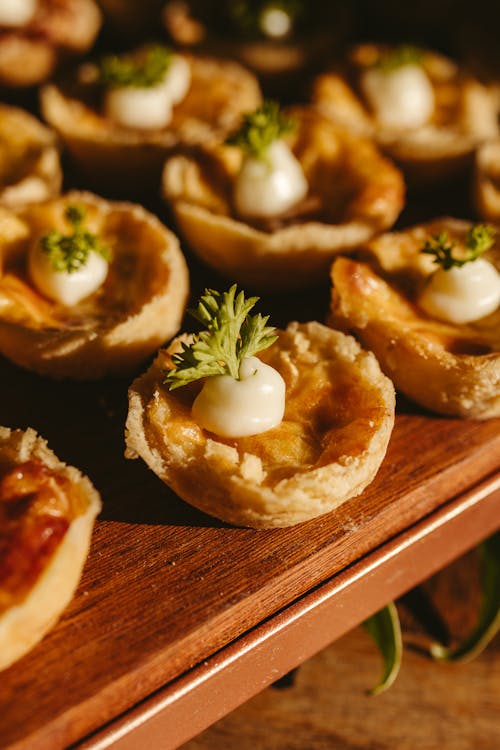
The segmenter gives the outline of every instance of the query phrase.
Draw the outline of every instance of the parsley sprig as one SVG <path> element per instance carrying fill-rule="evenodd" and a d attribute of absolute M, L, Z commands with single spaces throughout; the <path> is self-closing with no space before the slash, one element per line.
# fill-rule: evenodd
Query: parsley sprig
<path fill-rule="evenodd" d="M 451 241 L 447 232 L 443 231 L 433 236 L 425 242 L 421 252 L 434 256 L 434 263 L 439 264 L 444 270 L 448 270 L 454 267 L 460 267 L 478 258 L 492 246 L 496 232 L 494 228 L 488 225 L 479 224 L 470 228 L 466 234 L 465 247 L 465 252 L 459 257 L 453 254 L 457 243 Z"/>
<path fill-rule="evenodd" d="M 241 363 L 244 357 L 249 357 L 271 345 L 277 338 L 274 327 L 266 326 L 269 316 L 249 315 L 259 298 L 255 297 L 245 298 L 243 290 L 237 293 L 237 285 L 233 284 L 228 291 L 223 293 L 207 288 L 199 301 L 197 308 L 187 311 L 207 328 L 196 335 L 190 345 L 183 343 L 182 352 L 172 355 L 172 360 L 175 367 L 167 372 L 164 381 L 171 390 L 205 377 L 227 374 L 238 380 Z"/>
<path fill-rule="evenodd" d="M 265 159 L 267 150 L 272 143 L 288 133 L 293 131 L 296 124 L 293 119 L 284 115 L 281 111 L 278 102 L 267 100 L 254 111 L 243 116 L 243 120 L 239 129 L 227 138 L 226 143 L 241 148 L 246 155 L 260 159 Z"/>
<path fill-rule="evenodd" d="M 54 228 L 40 238 L 40 244 L 43 252 L 48 255 L 54 270 L 61 272 L 72 273 L 83 267 L 87 262 L 90 252 L 96 252 L 106 259 L 110 260 L 110 251 L 100 240 L 96 234 L 92 233 L 83 226 L 85 211 L 83 207 L 75 205 L 68 205 L 65 211 L 65 217 L 72 227 L 72 232 L 66 235 Z"/>
<path fill-rule="evenodd" d="M 408 44 L 398 45 L 382 52 L 374 64 L 375 67 L 386 72 L 392 71 L 405 65 L 416 65 L 420 64 L 424 53 L 422 49 L 416 46 Z"/>
<path fill-rule="evenodd" d="M 126 87 L 147 88 L 152 87 L 161 82 L 171 63 L 173 55 L 170 49 L 162 45 L 156 45 L 145 51 L 144 55 L 139 57 L 110 55 L 104 58 L 100 63 L 99 78 L 99 83 L 106 87 Z"/>

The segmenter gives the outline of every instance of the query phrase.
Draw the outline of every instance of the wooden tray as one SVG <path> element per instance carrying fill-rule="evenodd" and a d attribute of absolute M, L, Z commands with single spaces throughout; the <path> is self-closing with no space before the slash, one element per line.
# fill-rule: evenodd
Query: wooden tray
<path fill-rule="evenodd" d="M 81 585 L 59 624 L 32 652 L 0 676 L 0 747 L 12 750 L 57 750 L 72 744 L 119 716 L 167 684 L 184 684 L 189 670 L 226 647 L 245 641 L 252 629 L 304 601 L 322 584 L 330 585 L 354 563 L 362 566 L 383 544 L 390 544 L 483 483 L 474 507 L 483 508 L 479 523 L 463 531 L 459 552 L 498 526 L 500 493 L 493 495 L 500 454 L 500 420 L 480 422 L 447 419 L 421 413 L 401 399 L 387 456 L 373 484 L 360 496 L 333 513 L 290 529 L 259 531 L 225 526 L 185 505 L 139 461 L 124 460 L 123 430 L 128 380 L 108 380 L 92 384 L 56 383 L 0 362 L 3 397 L 0 423 L 13 427 L 34 427 L 47 439 L 51 448 L 65 461 L 81 467 L 101 491 L 104 503 Z M 394 585 L 392 593 L 400 593 L 430 573 L 443 555 L 428 553 L 419 557 L 416 572 Z M 377 603 L 359 591 L 351 625 L 370 615 Z M 184 733 L 171 735 L 186 739 L 214 717 L 207 709 L 208 720 L 186 716 Z M 261 663 L 261 678 L 255 673 L 255 691 L 280 675 Z M 236 705 L 231 682 L 227 681 L 226 711 Z M 85 741 L 84 747 L 109 747 L 109 739 Z M 165 736 L 161 748 L 178 746 Z M 488 496 L 496 498 L 496 505 L 483 505 Z M 126 747 L 148 747 L 136 741 Z M 309 649 L 314 648 L 314 628 Z M 397 579 L 397 565 L 391 575 Z"/>

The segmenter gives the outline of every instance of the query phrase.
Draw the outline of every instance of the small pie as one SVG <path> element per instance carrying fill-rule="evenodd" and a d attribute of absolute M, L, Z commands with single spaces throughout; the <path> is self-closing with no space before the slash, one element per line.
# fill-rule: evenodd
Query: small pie
<path fill-rule="evenodd" d="M 59 135 L 71 154 L 76 164 L 94 184 L 108 184 L 117 189 L 125 187 L 129 194 L 144 185 L 154 186 L 159 184 L 163 162 L 172 149 L 220 141 L 232 129 L 244 110 L 256 108 L 261 99 L 260 89 L 255 77 L 238 64 L 227 60 L 183 55 L 190 67 L 191 81 L 186 95 L 173 109 L 171 122 L 163 127 L 148 129 L 122 126 L 105 114 L 103 103 L 103 91 L 97 80 L 97 66 L 90 64 L 82 65 L 73 76 L 44 87 L 41 92 L 41 108 L 44 117 Z M 130 54 L 131 58 L 141 55 L 147 48 L 142 48 Z"/>
<path fill-rule="evenodd" d="M 61 462 L 47 446 L 46 442 L 31 429 L 24 431 L 0 427 L 0 668 L 5 669 L 35 646 L 55 623 L 71 599 L 78 584 L 88 553 L 94 520 L 101 508 L 100 497 L 88 478 L 84 476 L 76 469 Z"/>
<path fill-rule="evenodd" d="M 0 104 L 0 205 L 13 209 L 20 208 L 26 204 L 45 200 L 58 194 L 61 186 L 62 176 L 58 151 L 54 134 L 29 113 L 19 108 Z"/>
<path fill-rule="evenodd" d="M 474 199 L 476 208 L 478 213 L 481 218 L 491 221 L 500 221 L 500 139 L 496 139 L 482 145 L 478 150 L 476 156 L 474 179 Z"/>
<path fill-rule="evenodd" d="M 170 392 L 164 384 L 165 371 L 172 367 L 171 354 L 179 348 L 178 340 L 160 353 L 148 371 L 134 381 L 129 391 L 129 411 L 126 426 L 127 457 L 141 457 L 151 469 L 183 499 L 203 511 L 231 524 L 261 528 L 289 526 L 331 511 L 350 498 L 357 496 L 373 479 L 384 457 L 394 421 L 394 392 L 391 382 L 382 374 L 374 355 L 362 350 L 353 338 L 315 322 L 305 324 L 291 323 L 270 347 L 258 355 L 261 360 L 279 371 L 286 384 L 285 414 L 281 424 L 257 435 L 238 438 L 223 438 L 201 428 L 192 416 L 191 407 L 201 387 L 200 381 Z"/>
<path fill-rule="evenodd" d="M 16 216 L 5 210 L 0 215 L 0 352 L 21 366 L 58 378 L 89 379 L 130 371 L 179 330 L 189 287 L 188 270 L 177 239 L 156 217 L 137 204 L 108 201 L 90 193 L 74 191 L 53 200 L 30 206 Z M 37 291 L 27 270 L 29 251 L 41 237 L 65 225 L 65 216 L 68 206 L 77 206 L 86 211 L 88 226 L 112 253 L 107 276 L 99 289 L 74 305 L 59 304 Z"/>
<path fill-rule="evenodd" d="M 383 62 L 385 56 L 408 48 L 392 48 L 382 45 L 364 44 L 353 48 L 344 65 L 319 75 L 313 83 L 312 102 L 324 114 L 350 130 L 375 139 L 382 149 L 400 165 L 411 183 L 427 182 L 456 173 L 472 163 L 474 152 L 480 143 L 499 134 L 498 115 L 498 97 L 493 88 L 479 81 L 476 77 L 447 57 L 429 50 L 418 51 L 418 65 L 424 73 L 433 92 L 434 104 L 426 122 L 414 127 L 396 127 L 382 121 L 368 101 L 362 82 L 367 71 Z M 408 90 L 403 94 L 408 98 Z"/>
<path fill-rule="evenodd" d="M 471 223 L 446 217 L 396 233 L 387 233 L 368 243 L 362 254 L 369 262 L 338 257 L 332 267 L 332 325 L 357 336 L 364 346 L 373 351 L 382 369 L 393 381 L 397 389 L 425 408 L 441 414 L 468 418 L 483 419 L 500 416 L 500 309 L 474 322 L 458 324 L 439 320 L 426 314 L 417 303 L 417 298 L 424 284 L 435 269 L 432 259 L 420 251 L 427 239 L 444 231 L 453 240 L 463 242 Z M 496 268 L 500 270 L 500 245 L 498 239 L 485 256 Z"/>
<path fill-rule="evenodd" d="M 351 135 L 335 126 L 330 120 L 309 108 L 298 107 L 289 111 L 297 124 L 296 130 L 285 138 L 302 168 L 310 190 L 303 200 L 283 214 L 263 221 L 250 221 L 238 217 L 233 204 L 233 185 L 244 159 L 240 151 L 230 146 L 220 146 L 187 155 L 174 155 L 167 160 L 163 175 L 163 195 L 173 211 L 179 230 L 192 250 L 205 262 L 229 278 L 262 288 L 298 287 L 316 282 L 325 277 L 332 259 L 337 253 L 350 250 L 395 223 L 404 203 L 404 181 L 400 172 L 369 140 Z"/>
<path fill-rule="evenodd" d="M 101 14 L 95 0 L 37 0 L 33 16 L 25 24 L 0 27 L 0 85 L 11 87 L 19 87 L 36 85 L 48 79 L 59 64 L 70 56 L 86 52 L 94 43 L 101 25 Z"/>

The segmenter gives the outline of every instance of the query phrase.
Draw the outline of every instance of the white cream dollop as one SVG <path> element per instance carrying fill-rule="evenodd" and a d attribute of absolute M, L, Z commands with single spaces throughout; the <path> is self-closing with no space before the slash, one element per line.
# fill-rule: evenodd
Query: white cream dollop
<path fill-rule="evenodd" d="M 283 418 L 285 406 L 285 382 L 279 373 L 272 367 L 264 363 L 256 357 L 249 357 L 242 360 L 240 368 L 240 379 L 236 380 L 229 375 L 221 375 L 208 378 L 193 404 L 192 411 L 193 417 L 200 426 L 222 437 L 236 438 L 262 433 L 280 424 Z"/>
<path fill-rule="evenodd" d="M 396 68 L 387 70 L 377 67 L 373 67 L 365 70 L 361 78 L 361 87 L 365 97 L 373 111 L 376 118 L 383 126 L 394 128 L 414 128 L 422 126 L 430 120 L 435 108 L 435 99 L 433 87 L 425 71 L 417 64 L 409 63 Z"/>
<path fill-rule="evenodd" d="M 189 63 L 186 58 L 180 55 L 174 55 L 166 73 L 162 85 L 166 90 L 170 98 L 172 105 L 176 105 L 184 99 L 189 89 L 191 82 L 191 68 Z"/>
<path fill-rule="evenodd" d="M 284 212 L 307 195 L 308 185 L 301 166 L 299 162 L 284 141 L 278 139 L 271 144 L 267 150 L 265 159 L 248 156 L 244 158 L 241 169 L 236 178 L 234 186 L 234 202 L 237 213 L 243 216 L 272 217 Z"/>
<path fill-rule="evenodd" d="M 186 96 L 191 80 L 191 67 L 185 58 L 175 54 L 163 78 L 158 84 L 149 87 L 119 86 L 109 88 L 105 94 L 104 107 L 106 115 L 119 125 L 126 127 L 140 129 L 159 129 L 168 125 L 172 118 L 172 108 Z"/>
<path fill-rule="evenodd" d="M 479 258 L 460 267 L 455 266 L 447 270 L 439 269 L 430 278 L 419 297 L 418 302 L 421 308 L 430 315 L 443 321 L 459 324 L 470 322 L 483 318 L 496 310 L 500 303 L 500 275 L 492 264 L 483 258 Z"/>
<path fill-rule="evenodd" d="M 65 306 L 73 306 L 97 290 L 103 283 L 107 275 L 109 264 L 101 255 L 93 251 L 90 252 L 86 263 L 79 268 L 71 272 L 55 270 L 47 253 L 42 250 L 40 243 L 36 242 L 32 245 L 28 261 L 28 269 L 30 277 L 38 290 L 48 298 Z"/>
<path fill-rule="evenodd" d="M 38 0 L 0 0 L 0 25 L 12 27 L 21 27 L 30 22 L 34 16 L 37 8 Z"/>

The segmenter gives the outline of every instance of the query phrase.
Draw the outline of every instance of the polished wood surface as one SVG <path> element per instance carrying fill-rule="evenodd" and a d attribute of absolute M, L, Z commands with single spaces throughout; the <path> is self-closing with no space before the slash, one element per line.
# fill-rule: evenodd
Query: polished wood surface
<path fill-rule="evenodd" d="M 128 380 L 109 380 L 93 384 L 54 383 L 1 362 L 3 398 L 1 422 L 12 427 L 34 426 L 62 459 L 85 470 L 102 493 L 104 508 L 96 527 L 91 552 L 78 593 L 58 625 L 34 651 L 0 676 L 0 747 L 35 750 L 63 748 L 104 724 L 393 536 L 473 486 L 498 468 L 500 449 L 500 421 L 466 422 L 419 413 L 401 399 L 395 429 L 385 461 L 375 481 L 360 497 L 345 504 L 336 512 L 290 529 L 261 531 L 228 527 L 190 508 L 171 493 L 140 461 L 126 461 L 123 456 L 123 428 Z"/>
<path fill-rule="evenodd" d="M 462 558 L 429 581 L 423 593 L 431 598 L 428 603 L 419 590 L 397 602 L 402 624 L 404 648 L 401 670 L 395 683 L 387 693 L 373 698 L 366 693 L 377 681 L 381 667 L 380 657 L 370 637 L 360 628 L 354 629 L 309 660 L 288 680 L 267 689 L 193 740 L 182 746 L 182 750 L 217 750 L 236 747 L 240 750 L 392 750 L 490 750 L 497 747 L 500 734 L 500 637 L 496 638 L 481 656 L 468 663 L 458 664 L 439 664 L 431 660 L 427 650 L 433 634 L 454 639 L 464 637 L 474 627 L 479 605 L 477 556 L 472 553 Z M 419 621 L 414 618 L 415 604 L 419 614 L 426 613 Z"/>

